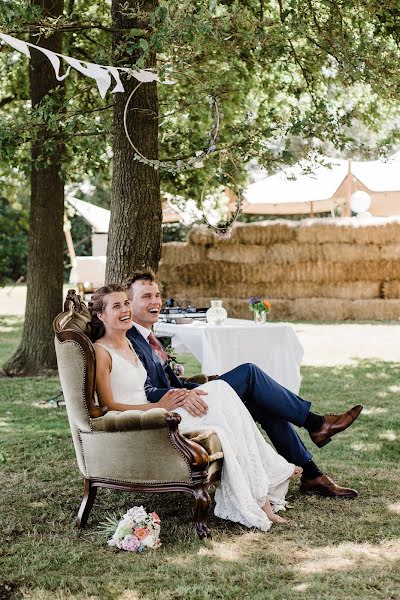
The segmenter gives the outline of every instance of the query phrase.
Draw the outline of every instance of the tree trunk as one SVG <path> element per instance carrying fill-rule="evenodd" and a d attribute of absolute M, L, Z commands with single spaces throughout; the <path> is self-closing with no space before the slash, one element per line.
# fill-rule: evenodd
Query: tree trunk
<path fill-rule="evenodd" d="M 43 144 L 50 134 L 44 126 L 32 144 L 31 156 L 32 160 L 29 246 L 27 284 L 27 298 L 24 327 L 21 343 L 15 354 L 6 364 L 4 368 L 8 375 L 29 375 L 41 373 L 56 367 L 52 321 L 62 307 L 63 265 L 63 233 L 64 185 L 60 170 L 63 149 L 61 144 L 56 150 L 44 155 Z M 54 87 L 62 85 L 56 79 L 51 62 L 40 52 L 32 49 L 29 72 L 32 106 L 37 105 Z M 41 7 L 43 16 L 59 17 L 63 12 L 63 0 L 34 0 L 33 3 Z M 61 54 L 62 46 L 61 33 L 56 33 L 48 38 L 40 38 L 39 45 Z M 33 43 L 38 43 L 36 36 L 29 40 Z M 35 162 L 41 156 L 40 164 Z"/>
<path fill-rule="evenodd" d="M 134 160 L 135 152 L 125 135 L 123 119 L 124 109 L 130 93 L 140 83 L 134 78 L 124 77 L 125 93 L 116 93 L 114 100 L 113 144 L 113 167 L 111 213 L 107 252 L 106 282 L 119 282 L 133 270 L 147 266 L 157 270 L 161 254 L 161 236 L 162 214 L 160 191 L 159 173 L 151 167 Z M 154 159 L 158 158 L 158 104 L 156 83 L 143 83 L 133 95 L 128 114 L 128 132 L 137 147 L 146 158 Z M 113 29 L 146 28 L 146 23 L 137 19 L 127 19 L 120 13 L 120 6 L 128 4 L 123 0 L 113 0 L 112 7 Z M 112 40 L 116 65 L 136 60 L 138 55 L 127 54 L 122 45 L 123 35 L 117 32 Z M 139 1 L 129 0 L 130 7 L 139 7 L 145 13 L 150 14 L 157 6 L 157 0 Z M 155 66 L 155 55 L 152 55 L 149 66 Z"/>

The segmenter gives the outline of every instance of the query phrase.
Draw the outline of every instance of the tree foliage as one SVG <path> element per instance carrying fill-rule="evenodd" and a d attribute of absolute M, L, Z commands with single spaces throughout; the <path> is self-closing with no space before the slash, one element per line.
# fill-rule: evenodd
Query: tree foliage
<path fill-rule="evenodd" d="M 133 96 L 128 115 L 128 128 L 136 146 L 148 159 L 161 160 L 157 170 L 144 162 L 134 161 L 135 150 L 128 145 L 121 122 L 127 94 L 100 99 L 94 81 L 72 72 L 62 85 L 53 86 L 36 102 L 30 102 L 27 59 L 6 47 L 0 47 L 0 168 L 1 194 L 12 201 L 29 197 L 23 182 L 54 165 L 54 158 L 63 156 L 56 177 L 70 185 L 86 180 L 108 182 L 113 149 L 112 213 L 107 278 L 117 279 L 146 262 L 156 267 L 160 255 L 161 215 L 159 187 L 184 199 L 199 199 L 206 190 L 220 189 L 221 183 L 245 183 L 249 161 L 273 171 L 304 156 L 327 152 L 356 157 L 388 151 L 399 141 L 399 117 L 398 113 L 400 16 L 397 0 L 250 0 L 133 0 L 93 3 L 88 0 L 67 0 L 62 14 L 41 11 L 47 0 L 1 2 L 0 7 L 0 29 L 24 40 L 33 35 L 39 44 L 62 33 L 65 55 L 105 64 L 156 68 L 162 77 L 176 80 L 175 85 L 141 86 Z M 50 353 L 51 338 L 39 332 L 46 328 L 34 310 L 29 318 L 35 325 L 35 352 L 39 357 Z M 221 118 L 216 144 L 210 145 L 209 136 L 215 134 L 216 120 L 210 109 L 210 98 L 217 102 Z M 42 283 L 32 275 L 31 298 L 43 307 Z M 61 280 L 52 280 L 54 299 L 61 293 Z M 195 169 L 185 169 L 187 158 L 198 156 Z M 37 222 L 33 208 L 47 209 L 36 202 L 31 205 L 31 222 Z M 174 170 L 161 168 L 164 159 L 176 162 Z M 128 93 L 137 86 L 134 80 L 124 78 Z M 60 236 L 61 212 L 56 212 L 56 233 Z M 44 228 L 48 228 L 45 212 L 40 212 Z M 29 350 L 29 340 L 24 333 L 24 351 Z M 32 274 L 38 269 L 32 261 Z"/>
<path fill-rule="evenodd" d="M 7 280 L 17 281 L 21 276 L 25 278 L 26 274 L 28 226 L 28 212 L 21 205 L 15 204 L 11 204 L 4 198 L 0 198 L 0 285 L 4 285 Z"/>

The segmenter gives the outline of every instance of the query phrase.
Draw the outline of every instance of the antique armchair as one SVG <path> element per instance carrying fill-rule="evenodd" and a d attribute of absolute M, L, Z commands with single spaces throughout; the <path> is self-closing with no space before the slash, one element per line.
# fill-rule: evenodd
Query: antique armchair
<path fill-rule="evenodd" d="M 157 408 L 147 411 L 132 410 L 123 412 L 109 411 L 98 405 L 95 393 L 95 375 L 96 365 L 94 349 L 88 335 L 90 331 L 90 318 L 86 305 L 73 290 L 69 290 L 64 306 L 64 311 L 55 318 L 53 325 L 59 374 L 79 469 L 84 479 L 84 494 L 76 521 L 77 527 L 85 527 L 99 487 L 128 491 L 153 492 L 183 492 L 192 494 L 195 498 L 194 519 L 198 535 L 202 538 L 209 536 L 206 520 L 210 502 L 208 488 L 211 483 L 220 479 L 223 455 L 218 437 L 213 431 L 193 432 L 184 436 L 179 431 L 180 415 Z"/>

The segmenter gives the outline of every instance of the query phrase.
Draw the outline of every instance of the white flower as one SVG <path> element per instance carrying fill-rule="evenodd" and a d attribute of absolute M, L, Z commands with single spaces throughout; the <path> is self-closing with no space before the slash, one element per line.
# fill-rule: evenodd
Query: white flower
<path fill-rule="evenodd" d="M 147 537 L 141 540 L 141 544 L 144 546 L 150 547 L 151 549 L 155 543 L 155 539 L 152 535 L 148 535 Z"/>

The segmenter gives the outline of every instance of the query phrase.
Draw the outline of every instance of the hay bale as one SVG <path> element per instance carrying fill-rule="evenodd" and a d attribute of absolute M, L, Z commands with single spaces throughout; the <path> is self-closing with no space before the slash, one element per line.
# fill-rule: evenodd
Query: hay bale
<path fill-rule="evenodd" d="M 299 243 L 321 243 L 336 242 L 345 243 L 384 244 L 398 241 L 400 233 L 400 220 L 397 216 L 388 218 L 374 218 L 366 220 L 360 220 L 351 218 L 331 219 L 306 219 L 302 221 L 298 229 L 296 238 Z"/>
<path fill-rule="evenodd" d="M 224 261 L 213 262 L 209 261 L 201 264 L 182 264 L 174 266 L 162 264 L 159 273 L 160 279 L 168 283 L 179 282 L 184 286 L 196 285 L 214 289 L 224 288 L 229 285 L 234 286 L 245 284 L 247 289 L 259 287 L 260 293 L 263 288 L 268 290 L 272 284 L 292 282 L 321 283 L 333 284 L 343 282 L 351 282 L 364 281 L 367 275 L 369 282 L 380 282 L 384 280 L 400 279 L 400 261 L 370 261 L 350 263 L 320 262 L 315 263 L 304 262 L 289 264 L 285 266 L 266 263 L 247 264 L 231 263 Z"/>
<path fill-rule="evenodd" d="M 400 320 L 400 300 L 396 299 L 389 300 L 381 299 L 377 299 L 373 300 L 356 300 L 351 302 L 350 320 L 375 320 L 379 321 L 386 320 Z"/>
<path fill-rule="evenodd" d="M 198 263 L 204 262 L 208 260 L 247 264 L 253 264 L 266 262 L 278 265 L 301 262 L 353 262 L 387 260 L 400 260 L 400 244 L 390 244 L 382 246 L 375 244 L 326 243 L 320 244 L 290 242 L 286 244 L 282 243 L 276 243 L 264 247 L 260 245 L 231 243 L 228 245 L 218 242 L 214 245 L 209 247 L 181 242 L 170 242 L 162 245 L 162 262 L 171 265 Z"/>
<path fill-rule="evenodd" d="M 299 226 L 299 222 L 286 220 L 276 220 L 272 221 L 264 221 L 253 223 L 240 223 L 235 225 L 233 240 L 241 244 L 259 245 L 266 246 L 274 243 L 289 242 L 296 239 L 296 231 Z"/>
<path fill-rule="evenodd" d="M 162 245 L 162 254 L 161 265 L 165 263 L 169 266 L 175 266 L 181 264 L 185 264 L 201 263 L 207 260 L 206 250 L 204 247 L 192 245 L 184 242 L 169 242 Z"/>
<path fill-rule="evenodd" d="M 400 258 L 400 244 L 398 243 L 387 243 L 389 244 L 382 245 L 380 248 L 381 259 L 388 260 L 395 260 L 395 259 L 399 260 Z"/>
<path fill-rule="evenodd" d="M 207 259 L 213 261 L 221 261 L 246 264 L 253 264 L 262 262 L 269 259 L 269 249 L 266 247 L 255 245 L 233 244 L 228 247 L 219 245 L 212 247 L 207 250 Z"/>
<path fill-rule="evenodd" d="M 206 225 L 194 225 L 191 229 L 187 237 L 187 242 L 192 245 L 198 245 L 208 247 L 217 246 L 228 246 L 237 243 L 236 234 L 235 230 L 236 226 L 232 227 L 231 235 L 227 237 L 222 237 L 220 236 Z"/>
<path fill-rule="evenodd" d="M 349 318 L 349 301 L 347 300 L 336 298 L 298 298 L 300 299 L 293 300 L 292 319 L 309 321 L 310 320 L 322 321 L 331 320 L 345 320 Z"/>
<path fill-rule="evenodd" d="M 381 283 L 368 281 L 348 282 L 340 284 L 305 282 L 272 282 L 268 284 L 264 282 L 258 282 L 231 284 L 217 282 L 213 287 L 185 284 L 179 281 L 168 282 L 169 295 L 175 298 L 178 295 L 187 295 L 191 298 L 198 296 L 241 298 L 246 299 L 250 297 L 259 295 L 265 298 L 295 299 L 300 298 L 327 298 L 358 299 L 379 298 L 381 294 Z"/>
<path fill-rule="evenodd" d="M 400 281 L 396 280 L 392 280 L 390 281 L 386 281 L 382 283 L 382 292 L 383 298 L 388 299 L 400 299 Z"/>
<path fill-rule="evenodd" d="M 329 298 L 352 299 L 357 299 L 380 298 L 380 282 L 358 281 L 350 281 L 339 285 L 328 282 L 321 283 L 305 282 L 293 282 L 271 283 L 268 287 L 268 292 L 267 297 L 291 299 L 306 298 Z"/>
<path fill-rule="evenodd" d="M 276 264 L 285 264 L 301 262 L 319 262 L 323 261 L 336 262 L 347 262 L 379 260 L 392 260 L 400 258 L 400 244 L 392 244 L 387 247 L 372 244 L 326 243 L 320 244 L 290 242 L 286 243 L 276 243 L 267 246 L 238 244 L 233 244 L 228 247 L 217 245 L 208 249 L 206 257 L 210 260 L 250 264 L 265 262 Z"/>

